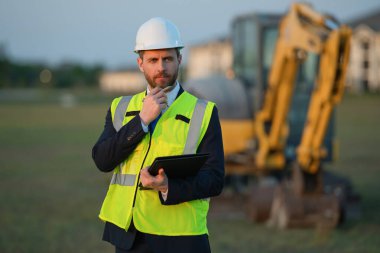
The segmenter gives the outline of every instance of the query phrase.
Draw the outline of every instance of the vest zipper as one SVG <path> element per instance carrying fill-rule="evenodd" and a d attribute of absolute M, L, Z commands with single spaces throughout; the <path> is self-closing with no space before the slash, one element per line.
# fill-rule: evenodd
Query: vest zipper
<path fill-rule="evenodd" d="M 148 154 L 151 146 L 151 140 L 152 135 L 149 131 L 149 142 L 148 149 L 146 153 L 142 163 L 138 174 L 137 183 L 135 190 L 134 197 L 133 201 L 132 208 L 134 208 L 136 199 L 137 192 L 139 185 L 140 181 L 139 177 L 140 179 L 140 172 L 143 167 Z"/>

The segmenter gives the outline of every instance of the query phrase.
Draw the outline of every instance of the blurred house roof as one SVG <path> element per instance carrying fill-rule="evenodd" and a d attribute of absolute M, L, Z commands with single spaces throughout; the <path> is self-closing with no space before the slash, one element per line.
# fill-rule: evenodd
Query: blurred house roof
<path fill-rule="evenodd" d="M 223 35 L 225 36 L 221 36 L 205 40 L 199 41 L 201 42 L 194 43 L 190 45 L 190 48 L 201 47 L 205 46 L 206 45 L 210 45 L 214 43 L 229 43 L 231 39 L 230 38 L 228 35 Z"/>
<path fill-rule="evenodd" d="M 353 19 L 349 21 L 348 20 L 348 25 L 354 28 L 360 25 L 364 24 L 376 31 L 380 31 L 380 9 L 377 9 L 377 10 Z"/>

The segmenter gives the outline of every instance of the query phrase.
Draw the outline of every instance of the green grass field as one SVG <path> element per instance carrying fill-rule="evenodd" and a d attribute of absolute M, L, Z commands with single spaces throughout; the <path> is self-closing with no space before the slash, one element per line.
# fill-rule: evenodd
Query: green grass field
<path fill-rule="evenodd" d="M 114 252 L 113 248 L 101 240 L 103 225 L 98 219 L 97 215 L 108 185 L 110 174 L 103 174 L 97 170 L 91 159 L 91 149 L 102 129 L 109 99 L 97 99 L 93 102 L 86 96 L 84 100 L 79 99 L 76 106 L 65 108 L 50 97 L 46 102 L 29 101 L 20 103 L 0 101 L 0 253 L 63 252 Z M 340 144 L 340 153 L 339 160 L 328 168 L 340 174 L 349 176 L 353 182 L 356 190 L 362 197 L 362 218 L 357 221 L 351 221 L 334 231 L 300 230 L 296 229 L 281 231 L 250 223 L 242 219 L 232 219 L 214 218 L 209 220 L 210 239 L 213 251 L 217 253 L 238 252 L 360 252 L 379 252 L 380 244 L 378 237 L 380 233 L 380 188 L 378 182 L 380 178 L 380 95 L 347 95 L 337 111 L 337 131 Z"/>

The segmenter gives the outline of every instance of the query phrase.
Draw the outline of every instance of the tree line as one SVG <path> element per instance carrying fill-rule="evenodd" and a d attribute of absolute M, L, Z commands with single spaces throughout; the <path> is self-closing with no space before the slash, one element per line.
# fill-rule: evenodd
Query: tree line
<path fill-rule="evenodd" d="M 81 86 L 83 87 L 98 86 L 99 75 L 103 72 L 103 67 L 100 65 L 95 65 L 89 66 L 77 63 L 63 63 L 57 66 L 52 67 L 47 64 L 39 63 L 22 63 L 13 61 L 4 54 L 0 54 L 0 88 L 35 88 L 40 87 L 63 88 L 68 88 Z"/>

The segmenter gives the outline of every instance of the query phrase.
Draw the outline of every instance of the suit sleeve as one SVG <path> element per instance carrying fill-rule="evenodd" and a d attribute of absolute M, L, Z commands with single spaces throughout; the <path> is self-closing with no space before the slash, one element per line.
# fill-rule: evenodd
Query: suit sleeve
<path fill-rule="evenodd" d="M 221 129 L 218 114 L 217 108 L 214 107 L 208 128 L 197 150 L 197 153 L 209 153 L 210 155 L 204 166 L 203 166 L 195 177 L 183 179 L 169 179 L 169 190 L 166 201 L 163 200 L 160 194 L 161 203 L 165 205 L 171 205 L 193 200 L 207 198 L 219 195 L 223 189 L 224 181 L 224 155 Z"/>
<path fill-rule="evenodd" d="M 142 130 L 141 121 L 139 115 L 137 115 L 117 132 L 114 128 L 112 121 L 111 113 L 109 108 L 106 116 L 104 129 L 98 140 L 94 146 L 92 150 L 92 157 L 98 169 L 104 172 L 108 172 L 113 170 L 116 166 L 125 160 L 132 152 L 136 148 L 137 144 L 141 141 L 146 133 Z"/>

